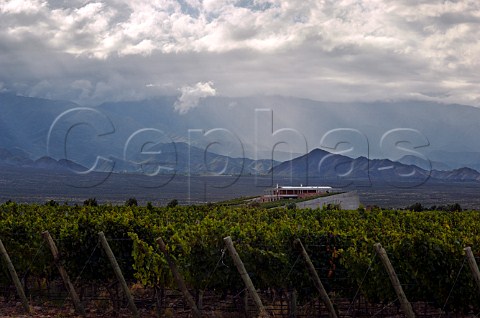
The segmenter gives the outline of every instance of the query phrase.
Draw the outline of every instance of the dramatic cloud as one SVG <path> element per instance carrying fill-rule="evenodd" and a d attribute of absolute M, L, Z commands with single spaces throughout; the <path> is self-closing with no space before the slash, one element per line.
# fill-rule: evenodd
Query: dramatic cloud
<path fill-rule="evenodd" d="M 218 91 L 226 95 L 281 94 L 333 101 L 349 101 L 387 99 L 422 99 L 480 105 L 480 94 L 477 88 L 480 50 L 478 31 L 480 20 L 480 2 L 473 0 L 435 2 L 403 0 L 324 0 L 174 0 L 134 1 L 112 0 L 99 1 L 25 0 L 0 0 L 0 80 L 6 89 L 27 95 L 71 99 L 88 104 L 94 104 L 105 100 L 138 99 L 164 94 L 178 94 L 178 89 L 186 83 L 201 83 L 206 78 L 214 82 Z"/>
<path fill-rule="evenodd" d="M 203 98 L 216 95 L 216 91 L 213 87 L 213 83 L 211 82 L 201 83 L 203 82 L 199 82 L 192 86 L 185 86 L 180 89 L 181 95 L 175 103 L 174 105 L 174 109 L 181 114 L 185 114 L 192 108 L 198 106 L 199 100 Z"/>

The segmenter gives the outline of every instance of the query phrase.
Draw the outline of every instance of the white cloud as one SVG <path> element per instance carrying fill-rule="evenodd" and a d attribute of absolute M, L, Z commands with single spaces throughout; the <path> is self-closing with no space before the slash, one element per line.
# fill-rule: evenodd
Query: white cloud
<path fill-rule="evenodd" d="M 46 1 L 30 0 L 0 0 L 0 12 L 10 14 L 32 14 L 36 13 L 42 9 L 46 5 Z"/>
<path fill-rule="evenodd" d="M 154 46 L 151 40 L 142 40 L 141 42 L 135 45 L 130 45 L 123 49 L 119 52 L 121 55 L 138 55 L 136 54 L 145 55 L 149 55 L 154 50 Z"/>
<path fill-rule="evenodd" d="M 477 29 L 480 24 L 480 2 L 473 0 L 435 2 L 404 0 L 341 0 L 335 1 L 301 0 L 142 0 L 132 1 L 120 0 L 84 1 L 0 0 L 0 79 L 6 88 L 21 87 L 29 94 L 46 92 L 45 82 L 51 83 L 49 96 L 65 96 L 69 91 L 73 99 L 96 101 L 101 98 L 146 97 L 166 90 L 146 89 L 146 84 L 154 83 L 159 87 L 168 82 L 171 87 L 180 87 L 185 83 L 197 83 L 209 77 L 223 93 L 232 95 L 267 94 L 282 94 L 332 100 L 384 99 L 392 97 L 429 96 L 433 93 L 441 101 L 479 104 L 480 93 L 467 90 L 479 84 L 480 48 Z M 93 87 L 88 92 L 69 85 L 78 80 L 88 80 Z M 455 85 L 444 83 L 463 83 Z"/>
<path fill-rule="evenodd" d="M 185 114 L 191 109 L 197 107 L 199 102 L 201 98 L 203 98 L 216 95 L 216 91 L 214 87 L 212 82 L 199 82 L 192 86 L 185 86 L 179 89 L 181 93 L 181 95 L 177 100 L 174 105 L 174 109 L 181 114 Z"/>

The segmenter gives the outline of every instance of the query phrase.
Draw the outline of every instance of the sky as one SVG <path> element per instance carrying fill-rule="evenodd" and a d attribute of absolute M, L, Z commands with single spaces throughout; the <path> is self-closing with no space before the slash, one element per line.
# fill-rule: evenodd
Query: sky
<path fill-rule="evenodd" d="M 210 96 L 226 96 L 279 95 L 301 97 L 324 101 L 428 100 L 480 106 L 480 92 L 477 85 L 480 81 L 480 32 L 480 2 L 476 0 L 452 1 L 398 0 L 270 0 L 132 0 L 83 1 L 79 0 L 0 0 L 0 91 L 35 97 L 71 100 L 84 105 L 95 105 L 105 101 L 139 100 L 164 95 L 178 95 L 175 110 L 182 114 L 196 106 L 199 99 Z"/>

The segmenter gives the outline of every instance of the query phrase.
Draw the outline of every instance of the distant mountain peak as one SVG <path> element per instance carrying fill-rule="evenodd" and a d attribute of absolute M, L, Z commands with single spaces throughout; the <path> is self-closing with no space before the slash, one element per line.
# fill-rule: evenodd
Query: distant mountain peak
<path fill-rule="evenodd" d="M 314 149 L 307 154 L 289 161 L 283 162 L 274 167 L 271 171 L 276 177 L 294 177 L 300 178 L 307 176 L 310 178 L 318 178 L 328 180 L 362 180 L 366 181 L 373 180 L 395 180 L 401 182 L 416 182 L 423 180 L 427 180 L 431 177 L 438 180 L 447 181 L 480 181 L 480 173 L 472 168 L 467 167 L 446 171 L 424 169 L 413 164 L 406 164 L 388 159 L 369 159 L 364 157 L 352 158 L 337 154 L 333 154 L 319 149 Z"/>

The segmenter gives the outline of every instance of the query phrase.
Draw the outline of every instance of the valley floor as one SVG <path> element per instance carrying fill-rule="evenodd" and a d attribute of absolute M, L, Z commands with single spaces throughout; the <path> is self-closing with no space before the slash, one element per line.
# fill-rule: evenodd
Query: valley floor
<path fill-rule="evenodd" d="M 308 180 L 272 179 L 271 177 L 243 176 L 239 178 L 231 176 L 185 176 L 181 175 L 148 177 L 139 175 L 117 174 L 106 175 L 102 174 L 94 174 L 87 176 L 50 172 L 46 170 L 31 170 L 25 169 L 9 170 L 1 169 L 0 174 L 0 203 L 9 200 L 22 203 L 43 203 L 49 200 L 54 200 L 60 203 L 81 204 L 88 198 L 96 198 L 99 203 L 123 204 L 128 198 L 135 197 L 142 206 L 151 201 L 156 206 L 165 205 L 175 198 L 182 204 L 195 204 L 221 201 L 239 197 L 261 196 L 265 189 L 277 185 L 327 185 L 339 188 L 343 191 L 357 191 L 362 205 L 367 206 L 375 205 L 388 208 L 403 208 L 418 202 L 427 207 L 459 203 L 463 209 L 480 209 L 480 182 L 461 182 L 451 183 L 429 180 L 423 184 L 396 184 L 381 182 L 341 184 L 334 181 L 317 180 L 313 179 Z"/>

